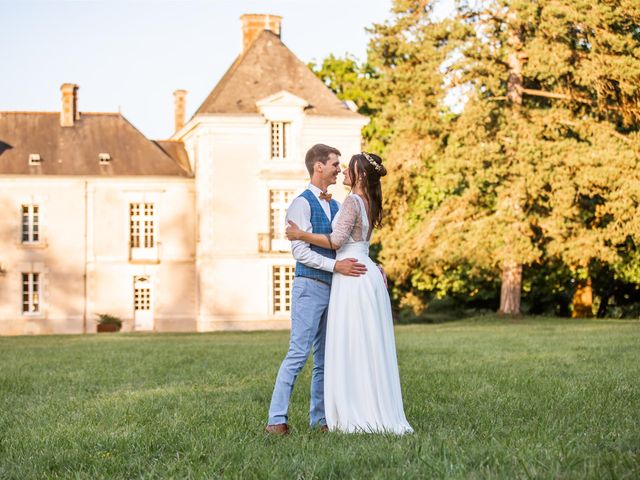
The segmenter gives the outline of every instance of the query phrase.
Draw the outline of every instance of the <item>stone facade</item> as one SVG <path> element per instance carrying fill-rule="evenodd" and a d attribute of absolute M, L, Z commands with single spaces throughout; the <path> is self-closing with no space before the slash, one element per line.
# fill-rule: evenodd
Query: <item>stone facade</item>
<path fill-rule="evenodd" d="M 107 313 L 124 319 L 124 331 L 196 331 L 285 328 L 289 327 L 289 298 L 294 262 L 283 234 L 286 206 L 309 183 L 303 155 L 316 142 L 338 147 L 345 161 L 360 150 L 361 130 L 367 119 L 349 110 L 279 41 L 281 18 L 273 15 L 243 15 L 243 51 L 193 117 L 184 123 L 185 90 L 175 91 L 175 132 L 170 141 L 148 141 L 119 114 L 80 114 L 77 102 L 78 85 L 63 84 L 62 110 L 58 120 L 46 113 L 0 112 L 0 306 L 0 334 L 95 333 L 97 314 Z M 347 193 L 340 181 L 331 191 L 341 200 Z M 246 80 L 254 76 L 253 88 L 247 88 Z"/>
<path fill-rule="evenodd" d="M 146 325 L 138 325 L 138 330 L 173 331 L 195 331 L 195 216 L 193 180 L 185 179 L 119 177 L 114 179 L 65 177 L 61 176 L 30 178 L 1 176 L 0 181 L 0 243 L 2 247 L 2 271 L 0 278 L 0 335 L 96 332 L 96 313 L 106 313 L 118 316 L 124 320 L 123 331 L 136 330 L 134 302 L 134 283 L 142 277 L 148 280 L 152 316 Z M 136 260 L 130 249 L 130 204 L 153 203 L 155 223 L 154 229 L 156 257 Z M 26 205 L 38 206 L 38 237 L 36 242 L 23 242 L 22 211 Z M 30 313 L 23 303 L 23 274 L 37 274 L 36 307 Z"/>

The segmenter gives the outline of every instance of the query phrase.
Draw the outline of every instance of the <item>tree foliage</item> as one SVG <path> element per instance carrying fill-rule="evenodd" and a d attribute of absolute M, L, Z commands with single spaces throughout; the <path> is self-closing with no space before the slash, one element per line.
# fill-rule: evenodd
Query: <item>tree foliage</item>
<path fill-rule="evenodd" d="M 323 75 L 330 86 L 344 98 L 351 97 L 373 120 L 367 139 L 369 147 L 384 154 L 390 174 L 385 186 L 387 224 L 379 236 L 382 248 L 381 256 L 402 300 L 419 306 L 434 295 L 495 299 L 500 283 L 505 281 L 505 265 L 511 265 L 525 296 L 525 305 L 532 312 L 550 299 L 572 298 L 574 314 L 596 313 L 590 302 L 592 287 L 603 315 L 610 300 L 619 305 L 640 296 L 640 3 L 632 0 L 491 0 L 456 3 L 455 13 L 446 18 L 434 18 L 434 1 L 395 0 L 390 21 L 373 26 L 366 67 L 352 60 L 330 58 Z M 452 93 L 464 95 L 464 108 L 454 114 L 449 103 Z"/>

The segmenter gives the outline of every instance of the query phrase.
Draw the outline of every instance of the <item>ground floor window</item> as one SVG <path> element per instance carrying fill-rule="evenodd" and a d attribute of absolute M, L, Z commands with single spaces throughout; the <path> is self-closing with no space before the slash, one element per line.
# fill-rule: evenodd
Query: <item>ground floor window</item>
<path fill-rule="evenodd" d="M 22 273 L 22 310 L 23 314 L 36 314 L 40 312 L 40 273 Z"/>
<path fill-rule="evenodd" d="M 294 274 L 294 266 L 288 265 L 284 266 L 272 266 L 273 298 L 273 313 L 275 314 L 291 312 L 291 292 L 293 284 Z"/>
<path fill-rule="evenodd" d="M 134 277 L 134 311 L 146 311 L 151 309 L 151 286 L 148 277 Z"/>
<path fill-rule="evenodd" d="M 152 287 L 153 285 L 150 277 L 145 275 L 146 276 L 135 276 L 134 279 L 133 304 L 134 308 L 134 329 L 137 331 L 149 331 L 153 330 L 153 306 Z"/>

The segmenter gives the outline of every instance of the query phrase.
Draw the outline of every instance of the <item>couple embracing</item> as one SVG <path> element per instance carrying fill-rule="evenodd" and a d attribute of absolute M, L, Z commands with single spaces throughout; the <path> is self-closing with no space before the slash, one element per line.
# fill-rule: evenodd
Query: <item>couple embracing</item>
<path fill-rule="evenodd" d="M 289 349 L 278 373 L 270 405 L 267 433 L 287 434 L 289 401 L 296 379 L 311 352 L 313 356 L 310 411 L 311 428 L 351 433 L 370 432 L 405 434 L 413 431 L 404 414 L 397 360 L 390 302 L 384 277 L 369 257 L 369 243 L 373 228 L 380 225 L 382 218 L 382 196 L 380 180 L 387 173 L 379 156 L 364 152 L 354 155 L 344 173 L 344 184 L 352 188 L 342 207 L 326 193 L 328 186 L 336 183 L 340 168 L 340 151 L 319 143 L 306 152 L 305 163 L 311 177 L 309 187 L 293 201 L 287 212 L 287 236 L 292 242 L 292 251 L 296 260 L 295 275 L 291 298 L 291 332 Z"/>

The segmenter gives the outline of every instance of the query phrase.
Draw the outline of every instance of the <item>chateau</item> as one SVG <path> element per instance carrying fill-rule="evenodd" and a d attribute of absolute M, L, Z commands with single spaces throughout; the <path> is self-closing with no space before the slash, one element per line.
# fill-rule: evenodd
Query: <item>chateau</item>
<path fill-rule="evenodd" d="M 169 140 L 149 140 L 119 113 L 86 113 L 79 109 L 77 84 L 63 84 L 61 112 L 0 112 L 0 335 L 95 333 L 97 314 L 113 314 L 124 320 L 123 331 L 210 331 L 214 330 L 288 328 L 294 262 L 284 232 L 284 214 L 289 203 L 309 183 L 303 155 L 316 142 L 338 147 L 345 160 L 360 150 L 361 129 L 368 121 L 339 100 L 280 40 L 281 16 L 242 15 L 243 50 L 193 116 L 185 122 L 185 90 L 175 91 L 175 132 Z M 333 192 L 343 198 L 346 192 L 338 185 Z"/>

